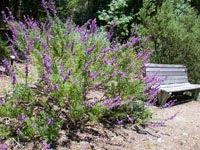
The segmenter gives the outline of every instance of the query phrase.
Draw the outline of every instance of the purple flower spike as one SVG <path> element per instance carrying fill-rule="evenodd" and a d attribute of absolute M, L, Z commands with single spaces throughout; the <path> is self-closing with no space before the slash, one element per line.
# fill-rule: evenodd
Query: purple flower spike
<path fill-rule="evenodd" d="M 12 75 L 12 83 L 13 85 L 16 84 L 16 75 L 15 71 Z"/>
<path fill-rule="evenodd" d="M 57 91 L 59 90 L 59 85 L 58 84 L 54 84 L 54 90 Z"/>
<path fill-rule="evenodd" d="M 86 50 L 86 54 L 88 55 L 93 51 L 95 50 L 96 46 L 95 44 L 93 47 L 89 48 Z"/>
<path fill-rule="evenodd" d="M 93 72 L 89 72 L 89 76 L 92 80 L 96 79 L 99 75 L 99 73 L 95 71 Z"/>
<path fill-rule="evenodd" d="M 42 144 L 42 150 L 50 150 L 50 144 L 48 144 L 45 140 Z"/>
<path fill-rule="evenodd" d="M 0 98 L 0 105 L 4 105 L 5 103 L 5 99 L 4 98 Z"/>
<path fill-rule="evenodd" d="M 117 120 L 117 124 L 120 125 L 124 124 L 123 123 L 123 120 Z"/>
<path fill-rule="evenodd" d="M 5 143 L 1 145 L 0 149 L 3 150 L 8 150 L 8 145 Z"/>
<path fill-rule="evenodd" d="M 26 79 L 28 76 L 29 71 L 28 67 L 28 63 L 26 63 L 25 66 L 25 71 Z"/>
<path fill-rule="evenodd" d="M 55 6 L 54 0 L 49 0 L 50 8 L 51 12 L 55 15 L 57 12 Z"/>
<path fill-rule="evenodd" d="M 25 121 L 27 118 L 27 116 L 23 115 L 22 115 L 18 117 L 18 120 L 21 121 Z"/>
<path fill-rule="evenodd" d="M 165 108 L 172 107 L 175 103 L 177 100 L 170 100 L 170 101 L 161 106 L 161 108 Z"/>
<path fill-rule="evenodd" d="M 133 122 L 135 120 L 133 118 L 128 115 L 127 116 L 128 121 Z"/>
<path fill-rule="evenodd" d="M 2 13 L 4 23 L 7 23 L 8 22 L 8 18 L 5 13 L 5 11 L 0 12 Z"/>
<path fill-rule="evenodd" d="M 9 62 L 8 61 L 4 59 L 2 62 L 3 62 L 3 67 L 5 68 L 5 72 L 9 74 L 11 72 L 11 68 Z"/>
<path fill-rule="evenodd" d="M 35 124 L 33 122 L 31 126 L 34 130 L 35 127 Z"/>
<path fill-rule="evenodd" d="M 84 66 L 83 71 L 83 72 L 87 72 L 89 67 L 92 62 L 92 59 L 91 59 L 87 61 Z"/>
<path fill-rule="evenodd" d="M 54 122 L 55 121 L 54 118 L 50 118 L 48 121 L 48 125 L 52 125 Z"/>
<path fill-rule="evenodd" d="M 20 129 L 19 128 L 16 130 L 16 134 L 19 135 L 22 133 Z"/>
<path fill-rule="evenodd" d="M 48 12 L 48 8 L 47 3 L 45 0 L 42 0 L 42 6 L 45 10 L 46 11 Z"/>
<path fill-rule="evenodd" d="M 20 60 L 17 53 L 12 45 L 11 47 L 10 45 L 10 49 L 13 55 L 15 56 L 16 60 Z"/>

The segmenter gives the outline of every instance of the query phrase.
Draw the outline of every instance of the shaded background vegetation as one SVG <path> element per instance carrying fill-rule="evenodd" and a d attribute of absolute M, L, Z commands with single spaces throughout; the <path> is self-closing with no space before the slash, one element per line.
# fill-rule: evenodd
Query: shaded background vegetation
<path fill-rule="evenodd" d="M 200 71 L 200 58 L 198 57 L 200 52 L 199 48 L 200 36 L 200 20 L 199 16 L 200 10 L 200 0 L 174 0 L 170 1 L 164 0 L 123 0 L 55 0 L 55 5 L 56 3 L 59 18 L 65 21 L 67 17 L 71 17 L 76 24 L 81 25 L 85 23 L 89 19 L 97 18 L 98 25 L 101 26 L 108 24 L 115 24 L 115 37 L 121 36 L 120 42 L 122 42 L 130 37 L 132 32 L 137 24 L 138 30 L 137 34 L 140 34 L 142 38 L 151 35 L 147 46 L 156 51 L 153 53 L 152 62 L 159 63 L 178 63 L 187 65 L 191 82 L 200 82 L 198 75 Z M 45 15 L 41 5 L 41 0 L 1 0 L 0 7 L 0 11 L 5 10 L 8 6 L 13 12 L 17 19 L 22 20 L 24 15 L 28 15 L 41 21 L 45 19 Z M 1 37 L 6 29 L 1 17 L 0 25 L 1 31 Z M 5 49 L 1 50 L 1 55 L 4 55 L 4 51 Z"/>

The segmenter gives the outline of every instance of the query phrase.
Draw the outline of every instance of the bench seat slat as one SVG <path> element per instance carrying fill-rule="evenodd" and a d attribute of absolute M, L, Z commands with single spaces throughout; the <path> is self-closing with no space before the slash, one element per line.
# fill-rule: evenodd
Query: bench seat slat
<path fill-rule="evenodd" d="M 161 68 L 166 67 L 171 68 L 175 68 L 186 67 L 183 65 L 179 64 L 173 65 L 175 64 L 171 65 L 173 64 L 159 64 L 147 63 L 149 64 L 144 65 L 149 68 L 152 67 L 158 68 L 163 67 Z"/>
<path fill-rule="evenodd" d="M 186 72 L 186 68 L 184 67 L 180 67 L 182 68 L 146 68 L 147 73 L 148 72 L 152 71 L 150 72 L 171 72 L 171 71 L 175 72 L 179 71 L 184 72 Z"/>
<path fill-rule="evenodd" d="M 178 86 L 174 86 L 166 87 L 168 86 L 164 87 L 161 87 L 160 90 L 162 90 L 166 92 L 176 92 L 185 91 L 189 90 L 200 89 L 200 85 L 194 84 L 189 84 L 185 85 Z"/>
<path fill-rule="evenodd" d="M 148 75 L 153 76 L 153 75 L 160 76 L 187 76 L 187 73 L 182 71 L 178 71 L 168 72 L 158 72 L 150 71 L 149 70 Z"/>

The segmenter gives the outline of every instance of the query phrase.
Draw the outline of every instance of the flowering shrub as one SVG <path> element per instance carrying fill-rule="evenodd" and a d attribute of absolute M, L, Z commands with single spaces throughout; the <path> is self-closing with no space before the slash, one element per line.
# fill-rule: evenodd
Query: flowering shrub
<path fill-rule="evenodd" d="M 43 0 L 43 6 L 47 12 L 47 18 L 46 22 L 39 23 L 33 19 L 28 17 L 24 17 L 25 22 L 23 23 L 15 20 L 10 11 L 7 17 L 3 11 L 4 22 L 8 23 L 13 36 L 8 38 L 11 44 L 10 49 L 16 60 L 24 63 L 24 83 L 19 83 L 16 76 L 18 72 L 16 68 L 10 72 L 13 78 L 12 82 L 14 91 L 13 95 L 6 98 L 0 106 L 0 116 L 13 118 L 13 123 L 5 127 L 1 121 L 0 124 L 3 128 L 0 132 L 3 137 L 12 136 L 16 136 L 19 138 L 28 138 L 30 139 L 39 137 L 43 140 L 55 140 L 59 129 L 64 128 L 63 125 L 67 123 L 70 126 L 74 126 L 78 123 L 83 123 L 89 120 L 94 121 L 100 121 L 109 120 L 120 124 L 125 122 L 140 123 L 151 116 L 146 108 L 144 102 L 148 99 L 147 96 L 151 97 L 145 89 L 145 81 L 142 76 L 144 72 L 144 64 L 148 62 L 151 53 L 148 49 L 142 50 L 143 43 L 139 37 L 131 37 L 128 41 L 124 41 L 123 44 L 119 44 L 118 38 L 112 40 L 112 26 L 110 32 L 106 32 L 106 27 L 103 29 L 98 28 L 95 20 L 90 20 L 82 26 L 77 26 L 69 19 L 64 23 L 59 20 L 56 16 L 56 11 L 52 1 L 49 3 Z M 37 68 L 36 74 L 38 75 L 37 81 L 33 87 L 29 86 L 32 77 L 29 75 L 31 65 Z M 100 92 L 103 96 L 90 99 L 89 94 L 94 91 Z M 9 71 L 10 65 L 5 61 L 4 65 L 7 71 Z M 140 53 L 136 53 L 139 49 Z M 2 131 L 6 133 L 2 135 Z"/>

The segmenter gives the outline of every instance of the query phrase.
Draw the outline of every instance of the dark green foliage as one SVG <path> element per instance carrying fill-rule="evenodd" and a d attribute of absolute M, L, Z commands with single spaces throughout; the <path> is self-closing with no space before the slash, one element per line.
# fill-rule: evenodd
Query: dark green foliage
<path fill-rule="evenodd" d="M 7 42 L 3 40 L 0 38 L 0 60 L 1 60 L 8 57 L 10 53 L 10 52 Z"/>
<path fill-rule="evenodd" d="M 192 8 L 193 6 L 196 10 L 197 9 L 199 15 L 200 13 L 200 1 L 198 0 L 191 0 L 191 3 L 190 1 Z"/>
<path fill-rule="evenodd" d="M 121 41 L 130 37 L 131 33 L 131 32 L 137 21 L 137 17 L 136 16 L 138 12 L 142 5 L 142 2 L 137 0 L 112 0 L 108 6 L 102 10 L 98 12 L 99 14 L 98 18 L 102 23 L 112 25 L 112 24 L 116 24 L 116 31 L 115 36 L 120 36 L 122 37 Z"/>
<path fill-rule="evenodd" d="M 144 1 L 144 7 L 140 10 L 139 14 L 139 18 L 141 22 L 140 31 L 145 35 L 151 35 L 151 41 L 148 46 L 155 50 L 152 61 L 158 63 L 185 64 L 188 68 L 190 80 L 194 82 L 199 82 L 200 62 L 199 56 L 200 54 L 200 48 L 199 50 L 200 45 L 199 40 L 200 42 L 200 18 L 190 6 L 189 4 L 183 1 L 177 1 L 164 1 L 160 7 L 156 6 L 154 1 Z"/>

